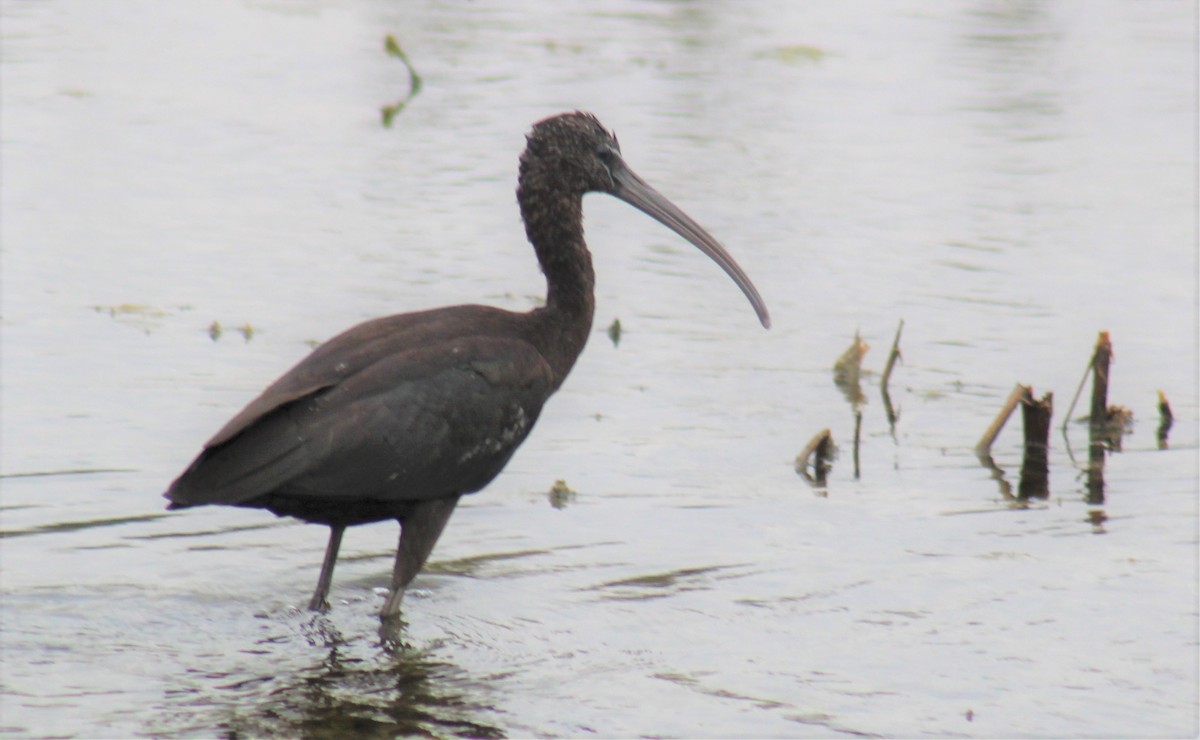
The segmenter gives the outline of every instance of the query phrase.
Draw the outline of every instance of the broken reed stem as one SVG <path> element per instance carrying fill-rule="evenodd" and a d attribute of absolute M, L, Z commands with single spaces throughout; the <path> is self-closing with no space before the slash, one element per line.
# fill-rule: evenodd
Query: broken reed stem
<path fill-rule="evenodd" d="M 991 446 L 1018 404 L 1026 397 L 1032 398 L 1032 388 L 1017 383 L 998 415 L 982 436 L 975 449 L 977 455 L 989 455 Z"/>
<path fill-rule="evenodd" d="M 1072 415 L 1084 387 L 1090 374 L 1094 375 L 1098 357 L 1103 346 L 1107 348 L 1107 355 L 1104 366 L 1104 381 L 1105 385 L 1103 390 L 1104 402 L 1106 404 L 1107 390 L 1108 364 L 1112 354 L 1111 342 L 1107 331 L 1102 331 L 1099 335 L 1095 350 L 1086 367 L 1076 391 L 1064 417 L 1062 429 L 1065 436 Z M 1097 418 L 1094 412 L 1096 396 L 1096 389 L 1093 385 L 1093 414 L 1090 418 L 1093 422 Z M 1100 415 L 1101 420 L 1106 418 L 1106 411 Z"/>
<path fill-rule="evenodd" d="M 905 320 L 901 319 L 898 326 L 891 349 L 889 353 L 881 379 L 881 393 L 887 418 L 894 435 L 894 429 L 897 418 L 894 408 L 891 402 L 888 386 L 892 371 L 897 360 L 901 358 L 899 347 L 899 341 Z"/>
<path fill-rule="evenodd" d="M 1048 444 L 1050 424 L 1053 411 L 1053 392 L 1047 392 L 1041 400 L 1034 399 L 1031 387 L 1024 387 L 1020 399 L 1024 430 L 1024 454 L 1020 478 L 1018 484 L 1018 499 L 1048 498 Z"/>
<path fill-rule="evenodd" d="M 899 349 L 899 343 L 905 320 L 901 319 L 898 326 L 891 349 L 889 353 L 881 379 L 881 386 L 886 396 L 891 373 L 897 360 L 901 357 Z"/>
<path fill-rule="evenodd" d="M 811 484 L 823 487 L 826 483 L 827 475 L 831 467 L 830 463 L 835 453 L 835 447 L 830 430 L 826 428 L 815 435 L 796 457 L 795 464 L 796 472 Z M 810 475 L 807 469 L 810 457 L 814 458 L 812 462 L 813 473 Z"/>
<path fill-rule="evenodd" d="M 796 472 L 805 473 L 811 457 L 817 452 L 817 459 L 814 464 L 814 470 L 818 464 L 829 460 L 832 441 L 831 429 L 827 428 L 814 435 L 797 456 L 794 463 Z"/>
<path fill-rule="evenodd" d="M 1109 416 L 1108 411 L 1107 398 L 1109 374 L 1109 368 L 1112 357 L 1112 347 L 1108 331 L 1100 332 L 1091 363 L 1092 371 L 1092 395 L 1089 422 L 1093 428 L 1106 424 Z"/>
<path fill-rule="evenodd" d="M 1158 390 L 1158 407 L 1160 415 L 1160 424 L 1157 430 L 1158 449 L 1167 449 L 1167 440 L 1169 431 L 1173 425 L 1174 417 L 1169 403 L 1163 391 Z"/>

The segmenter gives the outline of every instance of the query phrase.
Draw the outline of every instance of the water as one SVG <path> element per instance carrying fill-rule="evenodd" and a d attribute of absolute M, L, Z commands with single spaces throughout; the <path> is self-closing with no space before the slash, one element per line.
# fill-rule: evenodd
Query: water
<path fill-rule="evenodd" d="M 1196 7 L 1185 3 L 613 3 L 583 8 L 522 3 L 24 2 L 0 3 L 3 283 L 0 735 L 15 736 L 399 735 L 802 736 L 860 735 L 1193 736 L 1197 733 Z M 469 301 L 525 310 L 544 290 L 513 202 L 516 159 L 532 121 L 571 108 L 591 109 L 618 132 L 629 164 L 724 241 L 763 292 L 775 323 L 767 333 L 720 270 L 649 219 L 602 195 L 585 202 L 599 281 L 595 337 L 524 447 L 490 488 L 462 504 L 407 602 L 406 650 L 382 651 L 374 630 L 397 533 L 386 523 L 348 531 L 327 617 L 306 614 L 325 531 L 258 512 L 212 508 L 167 514 L 158 495 L 220 425 L 316 342 L 368 316 Z M 1017 381 L 1056 395 L 1048 499 L 1014 503 L 970 451 Z M 1105 467 L 1105 501 L 1087 502 L 1085 428 L 1057 431 L 1099 331 L 1110 330 L 1116 351 L 1109 399 L 1134 411 L 1135 426 Z M 858 330 L 869 344 L 859 477 L 852 474 L 853 415 L 830 370 Z M 792 470 L 798 449 L 827 426 L 842 450 L 825 488 L 813 489 Z M 395 33 L 425 84 L 386 130 L 379 109 L 406 96 L 408 72 L 382 50 L 385 34 Z M 878 378 L 899 319 L 906 322 L 891 390 L 901 414 L 892 436 L 879 397 Z M 1020 476 L 1020 420 L 1010 421 L 993 452 L 1010 486 Z M 1156 442 L 1156 390 L 1166 392 L 1177 418 L 1165 451 Z M 557 509 L 547 493 L 560 478 L 576 493 Z M 603 332 L 617 318 L 625 329 L 616 347 Z"/>

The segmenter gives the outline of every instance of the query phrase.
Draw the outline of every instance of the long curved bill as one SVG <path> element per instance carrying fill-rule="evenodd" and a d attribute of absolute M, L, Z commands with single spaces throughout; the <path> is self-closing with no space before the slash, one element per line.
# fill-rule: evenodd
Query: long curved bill
<path fill-rule="evenodd" d="M 770 328 L 770 316 L 764 302 L 750 279 L 719 242 L 685 213 L 634 173 L 619 159 L 610 169 L 615 187 L 611 194 L 647 214 L 690 242 L 717 263 L 735 282 L 750 302 L 764 328 Z"/>

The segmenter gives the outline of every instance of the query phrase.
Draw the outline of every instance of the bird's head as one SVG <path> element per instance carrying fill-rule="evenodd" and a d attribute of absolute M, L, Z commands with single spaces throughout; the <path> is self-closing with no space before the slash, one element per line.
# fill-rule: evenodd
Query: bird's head
<path fill-rule="evenodd" d="M 527 146 L 522 158 L 522 169 L 537 167 L 554 179 L 556 188 L 581 195 L 588 192 L 606 192 L 614 195 L 618 186 L 615 173 L 625 169 L 617 139 L 591 114 L 577 111 L 547 118 L 535 124 L 527 137 Z"/>
<path fill-rule="evenodd" d="M 616 136 L 606 130 L 596 117 L 588 113 L 576 111 L 547 118 L 535 124 L 527 137 L 527 146 L 521 157 L 521 187 L 537 182 L 538 188 L 578 198 L 589 192 L 604 192 L 626 202 L 660 222 L 690 242 L 716 262 L 736 283 L 750 301 L 764 327 L 770 327 L 769 314 L 762 299 L 748 277 L 719 242 L 685 213 L 638 176 L 624 162 Z"/>

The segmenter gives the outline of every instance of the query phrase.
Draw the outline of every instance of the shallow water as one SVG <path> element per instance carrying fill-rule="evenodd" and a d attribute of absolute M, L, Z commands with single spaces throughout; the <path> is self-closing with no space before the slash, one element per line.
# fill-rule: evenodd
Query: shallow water
<path fill-rule="evenodd" d="M 1194 736 L 1197 732 L 1197 379 L 1195 6 L 1184 3 L 612 3 L 580 9 L 527 3 L 29 2 L 0 2 L 0 241 L 3 249 L 0 450 L 0 734 L 79 737 L 136 735 L 803 736 L 857 735 Z M 397 531 L 386 523 L 348 531 L 327 617 L 303 612 L 320 560 L 325 531 L 258 512 L 215 508 L 167 514 L 158 495 L 222 423 L 317 341 L 369 316 L 465 301 L 528 309 L 544 290 L 512 200 L 517 158 L 530 122 L 572 107 L 592 110 L 619 133 L 629 163 L 725 242 L 762 291 L 775 321 L 768 333 L 719 269 L 646 217 L 599 195 L 585 203 L 599 281 L 596 336 L 510 467 L 484 492 L 463 502 L 406 604 L 406 649 L 381 649 L 375 619 Z M 1085 427 L 1058 430 L 1099 331 L 1110 330 L 1116 351 L 1108 400 L 1133 410 L 1136 424 L 1105 465 L 1105 500 L 1087 500 Z M 1017 381 L 1056 396 L 1047 499 L 1020 502 L 1003 495 L 1020 478 L 1020 419 L 1011 420 L 993 450 L 1004 479 L 981 466 L 971 450 Z M 858 330 L 868 344 L 859 477 L 852 463 L 853 414 L 830 369 Z M 842 451 L 822 489 L 795 474 L 794 455 L 825 426 Z M 379 109 L 405 97 L 409 75 L 382 47 L 395 33 L 425 83 L 387 129 Z M 879 377 L 899 319 L 906 322 L 890 392 L 901 414 L 892 434 L 879 399 Z M 1157 441 L 1156 390 L 1165 391 L 1177 417 L 1164 450 Z M 547 493 L 560 478 L 575 492 L 556 508 Z M 604 332 L 614 318 L 624 327 L 617 345 Z"/>

